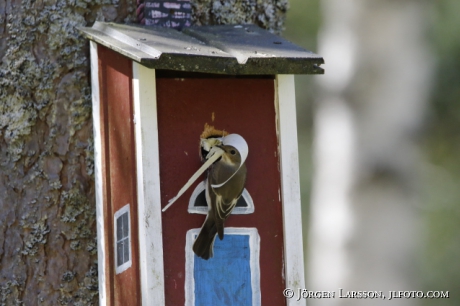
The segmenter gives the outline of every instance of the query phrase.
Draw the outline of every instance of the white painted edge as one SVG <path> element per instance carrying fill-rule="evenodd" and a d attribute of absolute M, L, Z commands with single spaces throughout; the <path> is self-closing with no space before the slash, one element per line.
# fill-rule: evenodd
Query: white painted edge
<path fill-rule="evenodd" d="M 162 228 L 160 183 L 159 152 L 155 70 L 147 68 L 133 61 L 133 86 L 134 102 L 137 175 L 138 213 L 139 244 L 142 305 L 165 305 L 164 282 L 164 274 Z"/>
<path fill-rule="evenodd" d="M 188 209 L 188 213 L 201 214 L 207 215 L 209 207 L 200 206 L 198 207 L 194 206 L 195 201 L 198 196 L 206 189 L 207 180 L 204 180 L 197 185 L 194 190 L 189 200 Z M 254 203 L 252 198 L 246 188 L 243 191 L 242 196 L 248 205 L 247 207 L 235 207 L 231 214 L 249 214 L 254 213 L 255 209 Z"/>
<path fill-rule="evenodd" d="M 132 266 L 132 248 L 131 221 L 130 204 L 128 203 L 117 211 L 115 212 L 114 217 L 114 231 L 113 235 L 114 235 L 114 255 L 115 261 L 114 259 L 115 271 L 117 275 L 125 271 Z M 122 266 L 117 266 L 118 258 L 117 245 L 118 241 L 117 232 L 117 219 L 126 212 L 128 213 L 128 230 L 129 252 L 129 260 L 121 265 Z"/>
<path fill-rule="evenodd" d="M 261 306 L 260 271 L 260 237 L 256 228 L 225 227 L 225 235 L 249 235 L 250 257 L 251 282 L 252 296 L 252 306 Z M 185 267 L 186 271 L 185 286 L 185 306 L 195 306 L 195 293 L 194 266 L 195 255 L 192 249 L 193 244 L 195 240 L 195 236 L 199 234 L 201 228 L 187 230 L 186 237 L 186 243 L 185 247 L 186 259 Z"/>
<path fill-rule="evenodd" d="M 99 305 L 107 305 L 106 279 L 105 279 L 107 264 L 105 260 L 106 256 L 104 247 L 107 243 L 104 225 L 105 216 L 104 215 L 103 184 L 102 161 L 102 150 L 101 127 L 100 113 L 101 111 L 100 104 L 99 81 L 99 69 L 98 62 L 97 43 L 90 41 L 90 54 L 91 76 L 92 102 L 93 131 L 94 137 L 94 160 L 95 182 L 96 211 L 97 233 L 98 267 L 99 299 Z"/>
<path fill-rule="evenodd" d="M 299 177 L 299 165 L 296 116 L 295 92 L 294 75 L 277 75 L 275 82 L 275 108 L 277 111 L 277 129 L 279 141 L 280 166 L 281 176 L 281 193 L 283 217 L 284 235 L 285 284 L 287 288 L 295 290 L 299 288 L 305 288 L 304 264 L 302 230 L 300 186 Z M 306 305 L 305 299 L 294 299 L 286 299 L 288 306 L 293 305 Z"/>

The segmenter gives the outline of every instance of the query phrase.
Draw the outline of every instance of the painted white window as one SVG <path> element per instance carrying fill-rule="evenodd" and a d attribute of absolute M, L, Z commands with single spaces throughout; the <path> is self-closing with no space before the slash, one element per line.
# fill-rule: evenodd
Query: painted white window
<path fill-rule="evenodd" d="M 216 237 L 214 244 L 214 256 L 207 260 L 202 259 L 196 256 L 192 249 L 193 244 L 201 229 L 190 229 L 186 235 L 186 247 L 185 304 L 186 306 L 205 305 L 244 305 L 261 306 L 260 267 L 259 261 L 260 255 L 260 237 L 256 228 L 244 228 L 226 227 L 223 241 Z"/>
<path fill-rule="evenodd" d="M 132 258 L 131 243 L 131 235 L 130 212 L 130 206 L 131 205 L 127 204 L 115 213 L 114 218 L 114 222 L 115 254 L 115 264 L 116 274 L 121 273 L 131 267 L 132 263 L 131 256 Z"/>
<path fill-rule="evenodd" d="M 189 200 L 188 211 L 189 213 L 202 214 L 207 214 L 209 209 L 207 205 L 205 192 L 207 181 L 206 179 L 197 185 Z M 232 214 L 249 214 L 254 213 L 254 205 L 253 200 L 246 188 L 245 188 L 240 198 L 237 203 L 236 207 L 233 209 Z"/>

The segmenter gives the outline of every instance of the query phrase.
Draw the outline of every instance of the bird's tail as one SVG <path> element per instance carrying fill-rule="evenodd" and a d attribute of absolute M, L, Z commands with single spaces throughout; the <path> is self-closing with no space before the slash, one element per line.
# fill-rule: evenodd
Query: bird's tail
<path fill-rule="evenodd" d="M 213 257 L 213 249 L 214 241 L 216 236 L 217 230 L 214 218 L 208 216 L 205 221 L 198 236 L 195 241 L 193 246 L 193 250 L 196 255 L 206 260 Z"/>

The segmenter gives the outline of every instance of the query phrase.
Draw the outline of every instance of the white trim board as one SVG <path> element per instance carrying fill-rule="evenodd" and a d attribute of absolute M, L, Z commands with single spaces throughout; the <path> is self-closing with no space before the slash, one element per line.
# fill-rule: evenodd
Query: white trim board
<path fill-rule="evenodd" d="M 104 204 L 103 191 L 102 155 L 101 123 L 100 116 L 101 116 L 100 99 L 98 54 L 97 49 L 97 43 L 91 40 L 90 43 L 91 82 L 92 98 L 92 111 L 93 123 L 94 145 L 94 160 L 95 182 L 96 211 L 97 231 L 98 267 L 99 299 L 99 305 L 107 305 L 106 277 L 106 254 L 104 248 L 107 242 L 106 239 L 106 234 L 104 226 L 104 221 L 107 216 L 104 215 L 103 202 Z"/>
<path fill-rule="evenodd" d="M 139 221 L 139 260 L 141 283 L 142 305 L 165 305 L 163 254 L 163 244 L 161 218 L 160 168 L 159 156 L 156 87 L 155 70 L 147 68 L 133 61 L 133 82 L 136 149 L 137 175 L 137 200 Z"/>
<path fill-rule="evenodd" d="M 260 237 L 256 228 L 248 228 L 226 227 L 225 230 L 225 236 L 230 235 L 249 235 L 250 259 L 251 280 L 252 300 L 252 306 L 261 306 L 260 267 L 259 261 L 260 259 Z M 186 237 L 185 253 L 186 258 L 185 267 L 185 306 L 195 306 L 195 290 L 194 267 L 195 255 L 192 248 L 195 238 L 200 232 L 201 228 L 187 230 Z"/>
<path fill-rule="evenodd" d="M 277 129 L 279 141 L 280 164 L 281 180 L 281 194 L 283 216 L 284 236 L 285 281 L 286 288 L 291 288 L 295 290 L 298 288 L 305 288 L 304 265 L 301 211 L 300 186 L 299 179 L 299 165 L 297 135 L 295 92 L 294 75 L 277 75 L 275 82 L 275 108 L 277 112 Z M 287 305 L 306 305 L 305 299 L 287 299 Z"/>
<path fill-rule="evenodd" d="M 142 305 L 165 305 L 162 227 L 159 159 L 156 87 L 155 70 L 147 68 L 133 61 L 133 94 L 135 129 L 137 177 L 138 211 L 139 245 L 139 252 L 141 285 Z"/>

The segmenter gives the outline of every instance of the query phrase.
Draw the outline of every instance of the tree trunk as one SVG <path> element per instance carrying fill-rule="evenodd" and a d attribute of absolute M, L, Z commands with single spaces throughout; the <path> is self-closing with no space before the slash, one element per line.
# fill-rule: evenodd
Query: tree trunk
<path fill-rule="evenodd" d="M 79 35 L 76 26 L 90 26 L 95 20 L 125 22 L 135 19 L 135 1 L 104 0 L 72 1 L 61 0 L 37 1 L 12 1 L 0 0 L 0 257 L 0 291 L 1 305 L 39 305 L 92 305 L 98 303 L 97 250 L 96 233 L 93 164 L 93 147 L 88 42 Z M 274 32 L 281 32 L 287 7 L 287 0 L 244 1 L 204 1 L 193 1 L 193 19 L 196 24 L 221 24 L 237 22 L 247 22 L 256 23 Z"/>
<path fill-rule="evenodd" d="M 382 291 L 389 298 L 388 290 L 417 290 L 414 258 L 418 239 L 417 230 L 418 222 L 416 165 L 419 158 L 417 139 L 423 120 L 427 100 L 432 65 L 424 35 L 427 24 L 425 1 L 406 1 L 322 0 L 323 24 L 319 39 L 319 52 L 326 60 L 326 75 L 318 79 L 320 91 L 315 116 L 315 138 L 314 145 L 316 168 L 312 190 L 308 289 L 337 291 L 342 287 L 345 294 L 348 290 Z M 337 295 L 335 299 L 311 300 L 311 305 L 386 305 L 387 301 L 380 299 L 371 300 L 341 299 Z M 417 299 L 398 299 L 397 305 L 418 305 Z"/>

